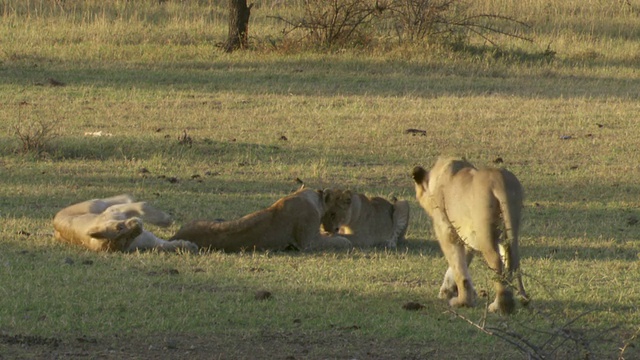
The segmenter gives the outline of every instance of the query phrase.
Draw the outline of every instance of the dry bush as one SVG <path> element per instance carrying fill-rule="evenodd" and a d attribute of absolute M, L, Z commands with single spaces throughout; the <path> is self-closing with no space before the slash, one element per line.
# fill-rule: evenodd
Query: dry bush
<path fill-rule="evenodd" d="M 463 40 L 467 42 L 469 37 L 475 35 L 495 45 L 490 36 L 496 34 L 504 35 L 530 41 L 531 40 L 520 35 L 519 29 L 529 25 L 510 17 L 498 14 L 474 13 L 468 1 L 460 0 L 390 0 L 388 7 L 391 18 L 395 25 L 396 33 L 400 41 L 416 41 L 429 40 L 453 37 L 457 41 Z"/>
<path fill-rule="evenodd" d="M 290 27 L 283 33 L 288 34 L 297 30 L 301 30 L 310 43 L 317 46 L 328 47 L 345 45 L 353 41 L 366 24 L 370 24 L 375 15 L 381 13 L 384 9 L 376 2 L 361 0 L 305 0 L 303 7 L 303 15 L 301 19 L 287 19 L 281 16 L 274 17 Z"/>
<path fill-rule="evenodd" d="M 450 308 L 449 313 L 466 322 L 474 328 L 487 335 L 498 338 L 519 351 L 525 358 L 539 360 L 548 359 L 592 359 L 613 358 L 615 353 L 618 359 L 633 358 L 637 356 L 636 351 L 627 351 L 636 345 L 637 330 L 630 338 L 622 339 L 618 338 L 614 330 L 619 330 L 621 324 L 612 324 L 609 328 L 604 329 L 593 326 L 584 318 L 590 315 L 592 311 L 587 311 L 570 318 L 566 316 L 562 310 L 554 309 L 542 309 L 531 308 L 525 321 L 508 318 L 493 318 L 489 322 L 486 310 L 480 321 L 476 322 L 454 310 Z M 532 319 L 536 319 L 537 325 L 533 325 Z"/>
<path fill-rule="evenodd" d="M 274 17 L 284 23 L 288 27 L 282 32 L 286 35 L 293 33 L 301 33 L 303 39 L 316 46 L 328 47 L 360 44 L 362 39 L 370 39 L 394 32 L 399 42 L 418 42 L 427 40 L 433 42 L 468 42 L 472 36 L 477 36 L 490 43 L 496 45 L 490 36 L 498 34 L 528 40 L 519 30 L 528 25 L 513 18 L 496 14 L 480 14 L 472 12 L 469 2 L 464 0 L 306 0 L 303 5 L 304 11 L 300 19 L 294 19 L 278 16 Z"/>
<path fill-rule="evenodd" d="M 396 34 L 398 38 L 401 42 L 423 40 L 431 35 L 442 32 L 445 30 L 451 16 L 459 10 L 456 4 L 461 1 L 456 0 L 392 0 L 389 5 L 389 16 Z"/>
<path fill-rule="evenodd" d="M 48 149 L 50 145 L 50 141 L 54 139 L 58 135 L 55 129 L 57 124 L 57 122 L 53 120 L 36 120 L 32 121 L 24 121 L 13 126 L 14 133 L 21 145 L 19 151 L 24 154 L 31 153 L 40 154 Z"/>

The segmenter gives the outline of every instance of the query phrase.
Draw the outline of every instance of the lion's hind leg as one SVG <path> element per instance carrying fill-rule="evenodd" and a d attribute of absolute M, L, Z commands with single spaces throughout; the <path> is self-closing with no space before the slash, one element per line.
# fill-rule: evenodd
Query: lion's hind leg
<path fill-rule="evenodd" d="M 524 288 L 521 273 L 519 266 L 514 268 L 513 263 L 511 260 L 518 256 L 519 256 L 517 248 L 512 246 L 500 244 L 499 247 L 500 253 L 505 271 L 505 280 L 509 285 L 513 285 L 515 276 L 515 286 L 517 290 L 517 298 L 523 306 L 527 306 L 529 304 L 530 300 Z"/>
<path fill-rule="evenodd" d="M 502 257 L 496 245 L 490 248 L 488 246 L 481 250 L 481 251 L 488 265 L 495 273 L 496 278 L 495 282 L 496 298 L 489 306 L 489 312 L 501 312 L 507 314 L 512 313 L 515 309 L 515 302 L 513 292 L 508 287 L 508 275 L 505 271 L 505 267 L 502 261 Z"/>
<path fill-rule="evenodd" d="M 465 247 L 458 234 L 451 223 L 443 211 L 437 210 L 431 214 L 435 232 L 441 248 L 451 270 L 451 272 L 447 271 L 443 285 L 447 297 L 449 296 L 445 290 L 453 290 L 451 285 L 450 277 L 453 277 L 454 282 L 457 289 L 457 296 L 449 297 L 449 305 L 455 307 L 467 306 L 471 307 L 475 306 L 475 291 L 468 271 L 467 260 L 467 255 L 472 252 L 465 251 Z M 449 292 L 454 293 L 454 290 Z"/>
<path fill-rule="evenodd" d="M 440 288 L 438 298 L 446 300 L 450 300 L 452 298 L 457 296 L 458 292 L 457 285 L 455 281 L 453 269 L 451 266 L 449 266 L 444 276 L 443 282 Z"/>
<path fill-rule="evenodd" d="M 441 247 L 449 264 L 451 271 L 447 270 L 447 274 L 445 274 L 445 281 L 442 286 L 446 288 L 445 294 L 449 300 L 449 305 L 453 307 L 471 307 L 475 306 L 475 291 L 468 270 L 464 246 L 460 244 L 447 241 L 441 241 Z M 451 284 L 455 282 L 455 290 L 451 291 Z M 453 282 L 449 279 L 453 277 Z M 457 295 L 454 293 L 457 289 Z"/>
<path fill-rule="evenodd" d="M 84 206 L 85 210 L 82 213 L 100 214 L 102 213 L 111 207 L 118 205 L 131 203 L 134 201 L 132 197 L 126 194 L 121 194 L 123 195 L 119 195 L 107 198 L 90 200 L 85 202 L 74 205 L 79 208 Z"/>
<path fill-rule="evenodd" d="M 124 203 L 111 206 L 104 212 L 112 214 L 122 213 L 124 218 L 130 218 L 137 217 L 143 220 L 144 222 L 149 223 L 163 227 L 169 226 L 172 222 L 171 216 L 157 209 L 145 202 L 134 202 L 130 203 Z"/>
<path fill-rule="evenodd" d="M 440 289 L 438 297 L 442 299 L 450 300 L 452 298 L 458 296 L 458 288 L 455 280 L 453 268 L 449 266 L 445 274 L 443 282 Z M 471 249 L 466 249 L 466 263 L 468 268 L 473 259 L 475 252 Z M 476 296 L 475 289 L 474 291 L 474 296 Z"/>

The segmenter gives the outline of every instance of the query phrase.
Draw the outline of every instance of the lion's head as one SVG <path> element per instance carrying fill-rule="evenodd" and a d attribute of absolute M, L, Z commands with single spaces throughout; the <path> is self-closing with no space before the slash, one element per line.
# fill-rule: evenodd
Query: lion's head
<path fill-rule="evenodd" d="M 321 219 L 321 223 L 324 230 L 330 233 L 339 233 L 340 227 L 349 223 L 351 219 L 351 214 L 352 192 L 348 190 L 326 189 L 322 192 L 325 209 L 325 213 Z"/>

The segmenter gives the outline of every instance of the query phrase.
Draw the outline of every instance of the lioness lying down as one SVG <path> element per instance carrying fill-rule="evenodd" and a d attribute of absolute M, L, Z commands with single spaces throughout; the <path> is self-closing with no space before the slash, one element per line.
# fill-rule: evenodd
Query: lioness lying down
<path fill-rule="evenodd" d="M 84 246 L 92 251 L 118 251 L 129 252 L 137 250 L 147 250 L 156 249 L 162 251 L 175 251 L 180 249 L 186 251 L 197 252 L 197 246 L 187 241 L 166 241 L 158 238 L 150 232 L 143 229 L 143 221 L 160 226 L 167 226 L 171 224 L 171 217 L 163 212 L 154 208 L 145 202 L 135 202 L 129 195 L 120 195 L 114 197 L 90 200 L 69 206 L 56 213 L 53 222 L 56 240 Z"/>
<path fill-rule="evenodd" d="M 353 246 L 359 247 L 382 246 L 395 248 L 399 241 L 403 241 L 409 222 L 409 205 L 407 201 L 396 201 L 392 203 L 383 198 L 377 197 L 370 198 L 363 194 L 352 193 L 348 190 L 325 190 L 324 201 L 328 209 L 322 219 L 323 228 L 328 232 L 338 234 L 350 240 Z"/>
<path fill-rule="evenodd" d="M 254 212 L 236 220 L 220 222 L 202 220 L 194 221 L 183 226 L 171 239 L 189 240 L 204 249 L 221 250 L 232 252 L 247 250 L 278 250 L 295 249 L 304 251 L 328 249 L 346 249 L 351 247 L 350 241 L 340 236 L 321 235 L 320 231 L 321 217 L 325 214 L 326 206 L 323 200 L 323 191 L 306 189 L 302 189 L 279 200 L 268 208 Z"/>
<path fill-rule="evenodd" d="M 524 190 L 515 175 L 505 169 L 477 169 L 465 160 L 440 157 L 429 173 L 421 167 L 414 168 L 413 173 L 417 200 L 432 219 L 435 234 L 449 265 L 440 292 L 440 298 L 448 298 L 450 306 L 474 306 L 476 294 L 468 270 L 474 251 L 481 252 L 489 266 L 497 275 L 495 286 L 497 292 L 495 301 L 489 306 L 489 311 L 513 312 L 515 303 L 509 286 L 515 273 L 517 291 L 524 305 L 528 302 L 519 271 L 518 239 Z"/>

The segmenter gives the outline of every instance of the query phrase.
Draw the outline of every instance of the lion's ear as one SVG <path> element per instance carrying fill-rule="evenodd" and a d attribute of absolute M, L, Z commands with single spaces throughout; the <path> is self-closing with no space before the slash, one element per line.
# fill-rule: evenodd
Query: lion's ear
<path fill-rule="evenodd" d="M 325 204 L 329 202 L 331 195 L 331 189 L 327 189 L 329 188 L 322 190 L 322 197 Z"/>
<path fill-rule="evenodd" d="M 350 205 L 352 201 L 352 192 L 349 190 L 345 190 L 343 194 L 345 203 L 346 205 Z"/>
<path fill-rule="evenodd" d="M 428 173 L 425 169 L 420 166 L 417 166 L 413 168 L 412 177 L 416 184 L 424 184 L 422 183 L 428 182 Z"/>

